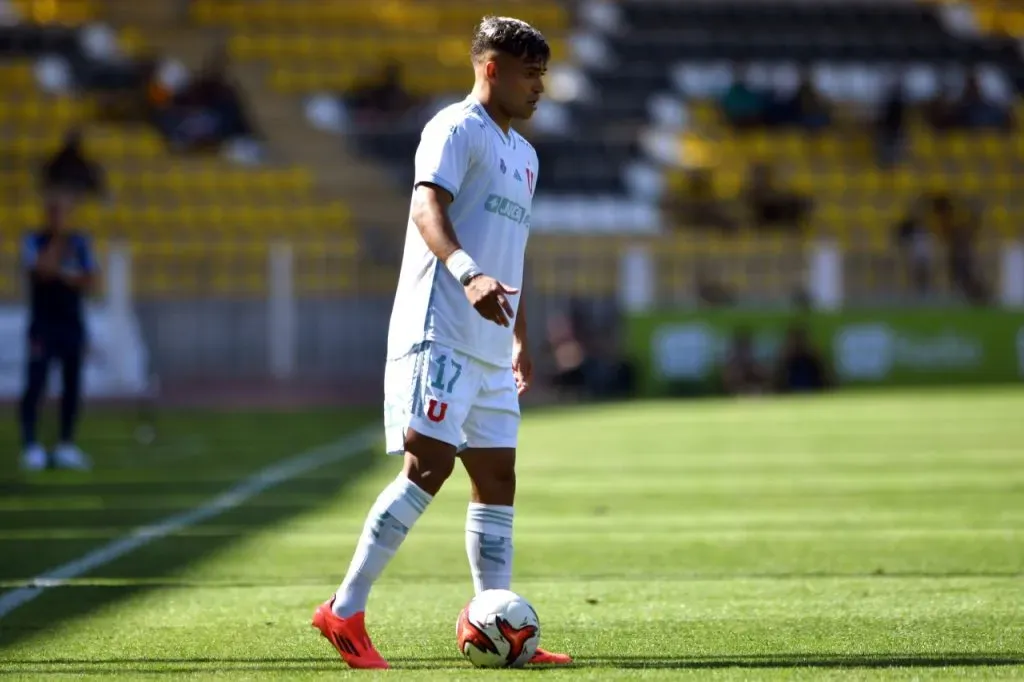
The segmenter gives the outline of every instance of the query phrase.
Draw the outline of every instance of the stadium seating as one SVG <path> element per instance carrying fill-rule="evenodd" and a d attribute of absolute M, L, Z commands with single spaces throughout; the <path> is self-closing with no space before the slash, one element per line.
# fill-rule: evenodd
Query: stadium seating
<path fill-rule="evenodd" d="M 860 257 L 857 278 L 868 272 L 894 274 L 893 229 L 922 193 L 947 190 L 979 200 L 984 208 L 984 227 L 989 237 L 1024 237 L 1024 201 L 1017 189 L 1024 166 L 1024 136 L 1021 132 L 973 131 L 937 132 L 914 113 L 908 123 L 908 153 L 893 170 L 879 169 L 869 111 L 881 101 L 892 78 L 902 79 L 908 91 L 921 97 L 936 93 L 945 78 L 961 76 L 957 69 L 978 69 L 986 92 L 1009 98 L 1021 123 L 1022 62 L 1014 44 L 1002 37 L 958 35 L 950 31 L 934 5 L 895 3 L 813 3 L 788 0 L 759 3 L 725 0 L 718 2 L 671 3 L 665 2 L 631 3 L 621 5 L 625 30 L 609 34 L 610 47 L 625 65 L 601 78 L 599 89 L 631 92 L 621 103 L 620 115 L 644 117 L 651 101 L 667 91 L 684 102 L 683 115 L 670 156 L 664 187 L 667 194 L 681 193 L 691 169 L 711 169 L 719 199 L 736 203 L 752 163 L 769 162 L 790 185 L 816 202 L 808 239 L 834 238 Z M 797 129 L 735 130 L 721 119 L 716 101 L 730 81 L 753 73 L 760 85 L 795 82 L 801 68 L 810 71 L 812 82 L 836 106 L 833 126 L 815 133 Z M 654 65 L 669 64 L 667 79 Z M 762 239 L 745 231 L 744 240 Z M 739 284 L 755 289 L 742 275 Z M 689 232 L 675 239 L 691 239 Z"/>
<path fill-rule="evenodd" d="M 267 0 L 263 2 L 200 0 L 192 5 L 192 17 L 201 24 L 227 26 L 233 30 L 232 53 L 239 60 L 261 60 L 271 65 L 271 83 L 285 93 L 306 93 L 318 90 L 346 91 L 361 79 L 374 78 L 383 62 L 393 60 L 403 65 L 403 84 L 413 93 L 425 95 L 446 94 L 467 89 L 471 84 L 466 66 L 468 58 L 467 39 L 482 10 L 474 3 L 437 0 L 426 2 L 406 0 L 383 3 L 324 3 L 313 0 Z M 557 37 L 566 30 L 568 19 L 563 6 L 550 2 L 488 3 L 488 11 L 509 11 L 546 27 Z M 555 50 L 564 50 L 563 44 L 556 41 Z"/>
<path fill-rule="evenodd" d="M 973 10 L 974 21 L 981 30 L 994 35 L 1008 35 L 1020 38 L 1024 36 L 1024 8 L 1012 0 L 969 0 Z M 927 0 L 940 5 L 953 5 L 953 0 Z"/>
<path fill-rule="evenodd" d="M 547 0 L 487 3 L 485 7 L 465 0 L 392 0 L 386 3 L 322 3 L 311 0 L 267 0 L 263 2 L 200 0 L 192 5 L 192 17 L 202 25 L 229 26 L 232 30 L 232 52 L 236 59 L 259 61 L 270 65 L 269 80 L 281 92 L 298 95 L 320 92 L 345 92 L 377 77 L 384 62 L 396 62 L 402 66 L 402 84 L 410 93 L 423 97 L 447 97 L 462 95 L 473 85 L 468 65 L 468 38 L 483 12 L 514 15 L 542 27 L 551 42 L 555 61 L 568 59 L 571 18 L 563 3 Z M 606 135 L 581 135 L 574 139 L 536 143 L 547 167 L 559 166 L 563 172 L 552 173 L 549 188 L 593 192 L 605 187 L 623 190 L 614 166 L 628 157 L 628 144 L 605 142 Z M 414 126 L 377 135 L 369 131 L 359 142 L 394 170 L 398 187 L 408 186 L 409 164 L 420 131 Z M 586 156 L 593 163 L 579 163 Z M 609 149 L 619 153 L 610 158 Z"/>
<path fill-rule="evenodd" d="M 32 59 L 45 51 L 74 56 L 77 47 L 72 33 L 60 28 L 95 16 L 92 2 L 30 3 L 18 3 L 25 16 L 37 17 L 47 25 L 28 24 L 0 31 L 0 91 L 4 92 L 0 115 L 0 222 L 12 235 L 41 223 L 41 207 L 36 195 L 38 169 L 44 158 L 56 151 L 67 128 L 83 124 L 86 153 L 104 167 L 113 199 L 108 205 L 93 202 L 83 206 L 77 218 L 95 236 L 102 250 L 110 239 L 127 240 L 144 266 L 137 269 L 136 292 L 143 296 L 180 295 L 188 293 L 188 272 L 209 269 L 217 277 L 202 279 L 202 291 L 232 291 L 243 295 L 261 293 L 265 286 L 267 244 L 277 237 L 287 237 L 306 253 L 327 250 L 338 257 L 351 258 L 357 249 L 347 205 L 318 193 L 313 172 L 301 166 L 241 167 L 215 156 L 172 156 L 156 130 L 147 124 L 102 123 L 96 120 L 96 102 L 88 92 L 81 96 L 44 94 L 37 85 Z M 13 295 L 19 283 L 10 266 L 0 280 L 0 295 Z M 121 33 L 130 53 L 145 43 L 140 32 L 129 27 Z M 0 259 L 11 265 L 16 258 L 17 239 L 4 240 Z M 262 252 L 263 259 L 256 268 L 241 267 L 238 261 Z M 239 246 L 242 241 L 260 245 L 248 250 Z M 334 283 L 344 287 L 345 278 L 338 275 Z"/>
<path fill-rule="evenodd" d="M 468 39 L 483 12 L 518 16 L 541 27 L 551 43 L 555 61 L 567 60 L 572 19 L 565 3 L 549 0 L 524 0 L 486 3 L 486 7 L 469 0 L 394 0 L 384 3 L 324 3 L 313 0 L 264 0 L 260 2 L 209 0 L 198 0 L 191 5 L 191 17 L 198 25 L 229 28 L 231 53 L 236 61 L 266 64 L 269 82 L 276 90 L 296 97 L 322 91 L 342 93 L 377 77 L 384 63 L 400 63 L 403 87 L 416 96 L 442 99 L 465 94 L 473 83 L 468 64 Z M 564 192 L 593 193 L 609 187 L 615 192 L 623 189 L 616 167 L 624 164 L 635 144 L 621 140 L 605 141 L 609 136 L 580 132 L 572 138 L 536 141 L 551 186 Z M 406 188 L 411 181 L 411 159 L 420 131 L 412 125 L 383 131 L 364 131 L 355 142 L 390 169 L 397 187 Z M 538 257 L 555 261 L 565 255 L 574 261 L 581 249 L 578 243 L 543 242 L 537 248 Z M 606 259 L 615 262 L 615 240 L 598 240 L 594 245 Z M 564 285 L 559 277 L 540 277 L 542 291 Z M 573 289 L 587 285 L 587 277 L 572 277 Z M 385 286 L 393 286 L 393 278 L 386 278 Z"/>
<path fill-rule="evenodd" d="M 95 18 L 98 14 L 97 7 L 98 3 L 93 0 L 13 0 L 12 5 L 21 16 L 37 24 L 60 24 L 70 26 L 79 25 Z"/>
<path fill-rule="evenodd" d="M 970 193 L 986 206 L 986 229 L 999 236 L 1019 236 L 1024 219 L 1024 199 L 1013 189 L 1024 168 L 1024 137 L 993 132 L 937 134 L 916 117 L 910 123 L 908 158 L 894 170 L 878 169 L 870 127 L 856 117 L 841 115 L 838 125 L 814 135 L 792 131 L 734 132 L 720 120 L 710 93 L 689 87 L 723 64 L 753 64 L 768 72 L 806 66 L 841 111 L 858 109 L 878 97 L 884 77 L 896 67 L 934 69 L 924 75 L 938 82 L 947 63 L 984 68 L 1012 92 L 1023 83 L 1016 46 L 998 36 L 973 38 L 952 34 L 932 4 L 728 0 L 684 3 L 653 0 L 645 3 L 619 3 L 620 21 L 597 32 L 611 57 L 583 65 L 585 77 L 598 96 L 572 103 L 568 134 L 534 138 L 544 168 L 537 215 L 551 213 L 578 232 L 598 228 L 585 204 L 645 193 L 647 152 L 640 143 L 659 98 L 667 94 L 685 101 L 687 122 L 677 135 L 675 162 L 660 167 L 662 192 L 680 192 L 688 168 L 711 168 L 719 197 L 735 203 L 751 164 L 766 160 L 816 205 L 807 239 L 836 238 L 848 248 L 875 254 L 879 271 L 891 270 L 892 228 L 921 193 L 946 188 Z M 234 27 L 233 52 L 238 58 L 271 63 L 270 79 L 280 91 L 299 94 L 323 90 L 345 91 L 389 59 L 403 63 L 406 88 L 420 95 L 459 94 L 469 86 L 464 64 L 465 36 L 481 10 L 476 3 L 442 0 L 335 6 L 312 1 L 246 3 L 199 0 L 192 13 L 200 23 Z M 801 275 L 786 256 L 804 248 L 783 238 L 757 235 L 745 229 L 740 240 L 675 232 L 661 238 L 659 278 L 693 280 L 695 268 L 679 264 L 691 257 L 747 291 L 779 294 L 794 289 Z M 417 128 L 362 133 L 363 148 L 388 165 L 400 186 L 407 186 Z M 569 15 L 554 3 L 526 2 L 506 11 L 536 22 L 554 39 L 556 59 L 569 60 Z M 533 257 L 552 263 L 575 262 L 584 242 L 540 237 Z M 991 0 L 977 0 L 977 19 L 982 28 L 1011 33 L 1017 13 Z M 566 268 L 538 279 L 542 289 L 582 291 L 606 285 L 592 277 L 574 277 Z M 613 263 L 622 241 L 612 237 L 586 240 L 589 258 Z M 759 264 L 758 253 L 772 255 L 775 271 Z M 618 229 L 635 230 L 638 223 L 624 219 Z M 681 281 L 667 289 L 685 289 Z"/>
<path fill-rule="evenodd" d="M 802 276 L 801 256 L 816 238 L 837 239 L 881 288 L 896 283 L 891 231 L 920 194 L 950 188 L 982 202 L 986 234 L 1001 238 L 1021 238 L 1024 224 L 1024 196 L 1016 189 L 1024 170 L 1024 134 L 992 131 L 938 133 L 916 115 L 909 120 L 907 154 L 893 169 L 880 169 L 868 116 L 895 75 L 920 98 L 962 68 L 977 69 L 986 88 L 1013 101 L 1018 123 L 1024 122 L 1024 64 L 1012 35 L 1022 35 L 1021 9 L 993 0 L 975 0 L 973 18 L 983 34 L 953 31 L 944 0 L 908 2 L 809 2 L 805 0 L 653 0 L 616 3 L 617 19 L 603 22 L 588 13 L 588 3 L 528 0 L 479 3 L 473 0 L 388 0 L 372 3 L 307 0 L 193 0 L 189 10 L 194 29 L 224 32 L 236 62 L 260 68 L 270 89 L 295 100 L 315 92 L 344 92 L 377 76 L 383 64 L 398 62 L 408 91 L 438 103 L 463 94 L 470 84 L 465 43 L 483 11 L 520 16 L 541 26 L 553 44 L 556 64 L 584 86 L 586 96 L 565 96 L 552 81 L 552 100 L 566 118 L 561 132 L 529 133 L 542 159 L 541 191 L 536 200 L 532 275 L 541 292 L 614 294 L 615 280 L 605 276 L 627 244 L 653 244 L 661 294 L 669 301 L 693 296 L 698 274 L 708 272 L 755 297 L 777 298 L 796 288 Z M 92 124 L 88 136 L 89 149 L 107 166 L 118 201 L 110 208 L 90 207 L 85 215 L 112 235 L 145 235 L 139 244 L 206 239 L 227 245 L 240 236 L 299 235 L 303 244 L 331 244 L 341 255 L 355 253 L 353 206 L 320 197 L 315 172 L 305 167 L 237 168 L 216 159 L 180 159 L 169 156 L 158 136 L 147 128 Z M 92 114 L 90 99 L 49 98 L 38 93 L 26 58 L 49 50 L 66 51 L 68 38 L 51 26 L 6 45 L 0 27 L 0 52 L 22 61 L 0 62 L 0 88 L 20 94 L 0 110 L 0 150 L 14 165 L 0 169 L 0 216 L 22 223 L 36 219 L 38 208 L 15 200 L 33 185 L 32 164 L 54 147 L 63 128 Z M 659 213 L 658 203 L 684 187 L 690 169 L 711 169 L 718 198 L 736 204 L 752 163 L 768 161 L 791 186 L 813 199 L 815 206 L 808 232 L 799 238 L 757 234 L 744 226 L 739 237 L 722 237 Z M 779 129 L 736 132 L 722 120 L 715 101 L 725 84 L 750 68 L 762 82 L 789 83 L 804 69 L 838 111 L 833 126 L 814 133 Z M 347 139 L 389 172 L 402 192 L 408 185 L 419 122 L 363 131 Z M 99 2 L 34 3 L 20 0 L 22 10 L 67 25 L 95 15 Z M 152 246 L 154 269 L 184 270 L 190 252 Z M 120 25 L 121 42 L 132 52 L 145 44 L 144 31 Z M 333 284 L 312 266 L 300 284 L 314 291 Z M 240 291 L 261 292 L 259 275 L 233 281 Z M 383 188 L 356 199 L 371 204 L 394 200 Z M 667 143 L 648 144 L 649 132 L 668 129 Z M 263 248 L 244 250 L 255 264 L 267 255 Z M 220 279 L 195 286 L 228 286 Z M 354 281 L 339 275 L 333 287 Z"/>

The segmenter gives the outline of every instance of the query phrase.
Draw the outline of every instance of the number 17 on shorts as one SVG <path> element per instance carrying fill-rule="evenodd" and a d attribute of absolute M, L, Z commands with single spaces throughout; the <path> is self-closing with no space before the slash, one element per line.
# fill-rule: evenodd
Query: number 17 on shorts
<path fill-rule="evenodd" d="M 520 418 L 519 400 L 514 377 L 511 367 L 499 367 L 484 363 L 445 346 L 430 342 L 404 357 L 388 361 L 385 374 L 385 424 L 388 453 L 393 454 L 404 452 L 405 432 L 410 428 L 419 433 L 458 447 L 487 448 L 516 448 Z"/>
<path fill-rule="evenodd" d="M 480 388 L 482 375 L 480 364 L 464 354 L 434 343 L 425 343 L 421 348 L 401 358 L 388 361 L 385 372 L 385 426 L 388 453 L 404 452 L 405 430 L 411 428 L 418 433 L 457 446 L 464 445 L 465 439 L 462 428 Z"/>

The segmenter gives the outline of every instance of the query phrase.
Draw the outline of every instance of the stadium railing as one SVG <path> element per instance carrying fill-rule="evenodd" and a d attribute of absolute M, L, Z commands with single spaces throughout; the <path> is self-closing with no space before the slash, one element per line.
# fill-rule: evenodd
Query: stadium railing
<path fill-rule="evenodd" d="M 104 240 L 97 245 L 105 275 L 93 310 L 108 365 L 118 356 L 135 357 L 119 348 L 118 334 L 143 348 L 147 362 L 121 371 L 130 378 L 158 367 L 175 377 L 259 377 L 279 380 L 375 373 L 384 347 L 395 282 L 394 273 L 361 272 L 359 258 L 348 242 L 258 242 L 246 246 L 193 243 L 133 244 Z M 812 308 L 831 310 L 861 306 L 925 305 L 955 301 L 956 291 L 945 272 L 943 254 L 937 254 L 934 299 L 915 296 L 898 258 L 823 241 L 804 245 L 779 239 L 773 248 L 740 253 L 712 240 L 692 242 L 688 249 L 675 251 L 652 239 L 621 238 L 546 240 L 531 248 L 526 286 L 531 293 L 531 324 L 536 324 L 535 343 L 544 346 L 544 317 L 573 299 L 602 300 L 628 313 L 704 308 L 717 305 L 778 309 L 791 305 L 795 297 L 804 295 Z M 986 241 L 979 250 L 980 268 L 993 288 L 996 306 L 1024 307 L 1024 243 Z M 18 272 L 16 243 L 5 242 L 0 252 L 0 314 L 8 355 L 23 345 L 24 279 Z M 5 373 L 21 372 L 14 355 L 5 362 Z M 117 320 L 116 334 L 109 320 Z"/>

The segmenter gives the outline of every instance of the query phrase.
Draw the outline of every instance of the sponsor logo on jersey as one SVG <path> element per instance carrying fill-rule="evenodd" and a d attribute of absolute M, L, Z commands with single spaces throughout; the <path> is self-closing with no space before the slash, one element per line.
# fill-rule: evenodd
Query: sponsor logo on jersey
<path fill-rule="evenodd" d="M 529 212 L 526 208 L 514 201 L 496 194 L 490 194 L 486 200 L 485 204 L 485 208 L 488 212 L 502 216 L 518 224 L 525 224 L 528 228 L 530 221 L 530 216 Z"/>

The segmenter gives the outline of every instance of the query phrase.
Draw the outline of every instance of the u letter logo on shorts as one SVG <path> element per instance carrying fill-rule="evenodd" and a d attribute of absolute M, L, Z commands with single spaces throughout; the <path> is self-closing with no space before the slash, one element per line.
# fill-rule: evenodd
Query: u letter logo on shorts
<path fill-rule="evenodd" d="M 445 418 L 448 404 L 444 402 L 439 402 L 435 399 L 430 399 L 429 402 L 427 412 L 427 417 L 433 422 L 442 422 Z"/>

